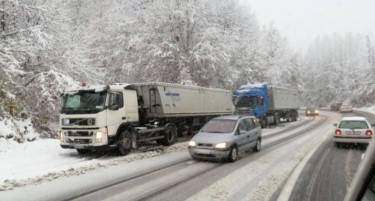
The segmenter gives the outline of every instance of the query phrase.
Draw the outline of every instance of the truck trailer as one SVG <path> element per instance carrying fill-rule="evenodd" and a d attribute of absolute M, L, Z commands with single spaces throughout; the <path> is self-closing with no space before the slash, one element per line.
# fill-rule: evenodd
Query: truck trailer
<path fill-rule="evenodd" d="M 260 123 L 263 128 L 273 124 L 276 125 L 280 123 L 280 118 L 284 118 L 288 121 L 296 121 L 298 118 L 298 113 L 297 111 L 300 107 L 300 100 L 298 92 L 296 89 L 289 89 L 274 87 L 270 87 L 266 84 L 261 84 L 244 85 L 235 91 L 234 91 L 232 100 L 235 107 L 235 112 L 239 114 L 247 114 L 255 116 L 259 119 Z"/>
<path fill-rule="evenodd" d="M 61 147 L 64 148 L 76 149 L 79 153 L 85 153 L 99 149 L 116 149 L 122 155 L 126 155 L 132 149 L 138 148 L 142 145 L 152 142 L 162 145 L 171 145 L 176 142 L 179 136 L 190 134 L 199 129 L 206 122 L 210 119 L 217 116 L 224 115 L 233 114 L 234 108 L 231 99 L 231 92 L 227 90 L 207 88 L 166 83 L 155 82 L 151 83 L 121 84 L 89 86 L 84 83 L 79 87 L 67 90 L 62 94 L 62 108 L 59 116 Z"/>

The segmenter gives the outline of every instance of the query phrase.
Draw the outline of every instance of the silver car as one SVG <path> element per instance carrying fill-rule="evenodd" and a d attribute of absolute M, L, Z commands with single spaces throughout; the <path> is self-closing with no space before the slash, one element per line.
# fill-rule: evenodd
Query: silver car
<path fill-rule="evenodd" d="M 344 143 L 368 144 L 370 141 L 374 132 L 371 126 L 372 126 L 367 120 L 365 117 L 343 117 L 339 124 L 334 124 L 336 127 L 333 137 L 333 140 L 336 146 L 340 146 L 343 142 Z"/>
<path fill-rule="evenodd" d="M 306 108 L 305 112 L 305 116 L 308 116 L 319 115 L 319 109 L 317 108 Z"/>
<path fill-rule="evenodd" d="M 188 147 L 190 154 L 194 159 L 227 159 L 232 162 L 237 160 L 239 151 L 243 151 L 253 149 L 256 151 L 260 151 L 261 149 L 262 131 L 259 123 L 256 117 L 250 116 L 231 115 L 229 116 L 224 116 L 213 119 L 206 123 L 203 127 L 191 140 Z"/>

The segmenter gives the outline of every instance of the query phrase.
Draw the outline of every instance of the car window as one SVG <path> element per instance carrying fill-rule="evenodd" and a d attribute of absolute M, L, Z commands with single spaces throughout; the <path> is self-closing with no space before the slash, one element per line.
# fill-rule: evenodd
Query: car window
<path fill-rule="evenodd" d="M 239 128 L 240 133 L 245 133 L 250 130 L 250 125 L 248 120 L 246 119 L 244 119 L 239 122 L 238 130 Z"/>
<path fill-rule="evenodd" d="M 260 126 L 259 121 L 255 118 L 251 118 L 251 122 L 253 122 L 253 123 L 255 127 L 255 128 Z"/>
<path fill-rule="evenodd" d="M 246 119 L 246 121 L 249 125 L 249 130 L 254 129 L 256 126 L 253 120 L 251 119 Z"/>
<path fill-rule="evenodd" d="M 234 129 L 237 122 L 236 120 L 222 120 L 214 119 L 216 120 L 212 120 L 207 123 L 206 124 L 201 130 L 201 132 L 216 133 L 228 133 L 233 132 Z"/>
<path fill-rule="evenodd" d="M 367 122 L 365 121 L 341 121 L 339 125 L 339 128 L 344 129 L 367 129 L 368 127 Z"/>

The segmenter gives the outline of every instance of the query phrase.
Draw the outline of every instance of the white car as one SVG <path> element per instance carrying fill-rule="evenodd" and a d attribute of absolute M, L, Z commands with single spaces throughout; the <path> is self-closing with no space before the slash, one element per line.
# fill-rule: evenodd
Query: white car
<path fill-rule="evenodd" d="M 334 144 L 339 147 L 342 143 L 367 144 L 370 142 L 370 141 L 374 132 L 374 131 L 371 126 L 375 126 L 374 125 L 369 123 L 367 119 L 364 117 L 343 117 L 339 124 L 335 123 L 336 128 L 333 137 Z"/>
<path fill-rule="evenodd" d="M 349 104 L 344 104 L 340 106 L 339 111 L 342 113 L 349 112 L 353 112 L 353 106 Z"/>

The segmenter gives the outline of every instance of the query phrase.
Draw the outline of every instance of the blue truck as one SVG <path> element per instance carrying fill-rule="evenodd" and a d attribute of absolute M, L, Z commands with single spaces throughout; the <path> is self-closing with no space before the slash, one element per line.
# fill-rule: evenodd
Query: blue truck
<path fill-rule="evenodd" d="M 300 107 L 300 100 L 298 90 L 294 89 L 290 89 L 274 87 L 269 86 L 263 82 L 262 84 L 242 85 L 240 88 L 233 92 L 232 100 L 235 107 L 235 113 L 240 114 L 252 115 L 258 118 L 262 127 L 267 127 L 270 125 L 276 125 L 280 123 L 281 117 L 287 121 L 296 121 L 298 118 L 298 110 Z"/>

